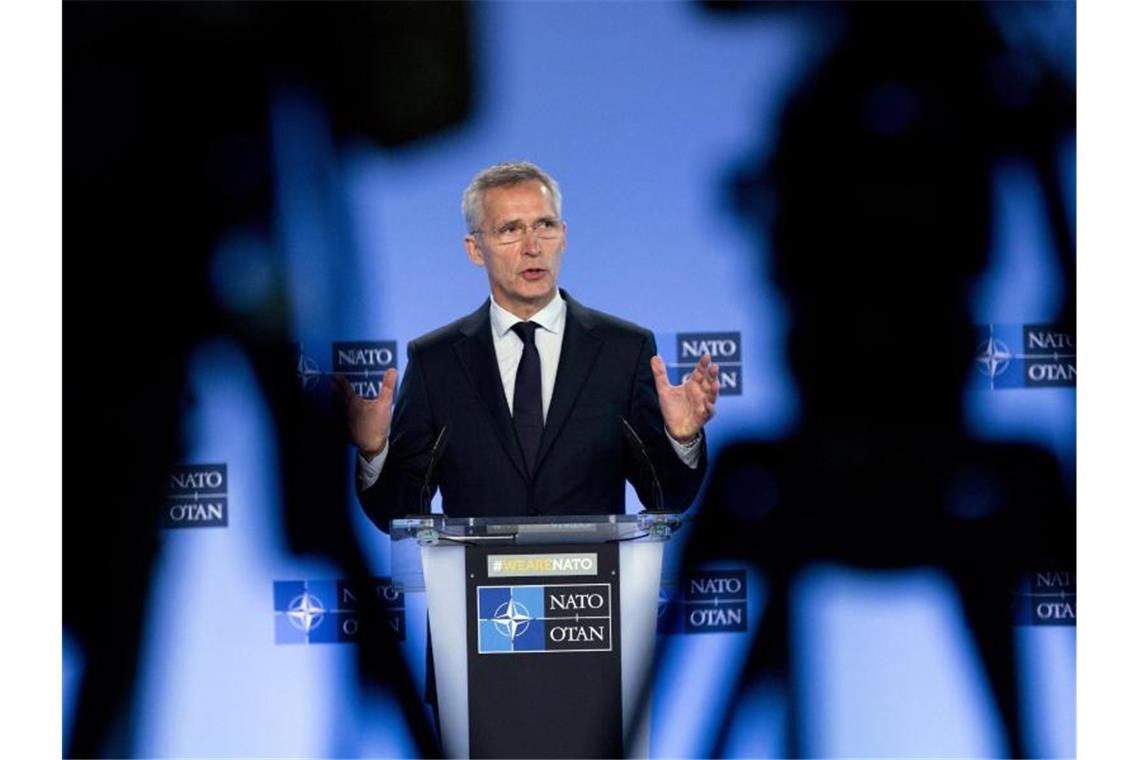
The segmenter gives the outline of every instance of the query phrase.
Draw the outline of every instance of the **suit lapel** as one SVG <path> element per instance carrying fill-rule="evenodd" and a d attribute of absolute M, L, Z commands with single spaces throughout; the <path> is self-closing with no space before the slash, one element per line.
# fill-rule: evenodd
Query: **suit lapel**
<path fill-rule="evenodd" d="M 526 467 L 503 390 L 502 381 L 496 361 L 491 332 L 488 300 L 475 312 L 466 318 L 460 328 L 461 336 L 455 345 L 455 349 L 471 383 L 476 389 L 490 418 L 494 431 L 515 467 L 524 478 L 528 477 Z"/>
<path fill-rule="evenodd" d="M 595 335 L 581 307 L 563 291 L 567 306 L 565 331 L 553 393 L 535 463 L 536 473 L 579 397 L 582 388 L 592 369 L 603 342 L 601 338 Z"/>

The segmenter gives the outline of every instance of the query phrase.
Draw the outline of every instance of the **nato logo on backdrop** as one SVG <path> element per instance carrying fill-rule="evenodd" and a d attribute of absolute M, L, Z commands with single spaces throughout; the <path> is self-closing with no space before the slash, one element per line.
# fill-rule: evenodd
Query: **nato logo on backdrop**
<path fill-rule="evenodd" d="M 1015 623 L 1022 625 L 1049 626 L 1075 626 L 1077 602 L 1076 589 L 1076 574 L 1073 570 L 1057 569 L 1046 569 L 1037 571 L 1023 581 L 1021 588 L 1015 595 Z"/>
<path fill-rule="evenodd" d="M 747 631 L 747 578 L 744 570 L 705 570 L 692 573 L 681 579 L 677 586 L 662 586 L 659 596 L 657 634 L 737 633 Z"/>
<path fill-rule="evenodd" d="M 351 643 L 367 633 L 360 614 L 362 600 L 368 595 L 375 599 L 382 611 L 383 621 L 395 640 L 403 641 L 406 635 L 403 591 L 392 584 L 390 578 L 374 578 L 362 586 L 345 580 L 291 580 L 274 582 L 275 643 L 280 644 L 328 644 Z"/>
<path fill-rule="evenodd" d="M 388 368 L 397 368 L 397 343 L 391 339 L 380 341 L 351 341 L 333 342 L 332 347 L 332 372 L 344 375 L 359 396 L 370 399 L 378 396 L 383 377 Z"/>
<path fill-rule="evenodd" d="M 378 395 L 383 376 L 388 368 L 398 368 L 397 342 L 393 340 L 371 340 L 367 341 L 336 341 L 331 344 L 331 372 L 325 372 L 314 354 L 301 343 L 294 342 L 294 364 L 297 381 L 304 391 L 311 391 L 319 387 L 327 376 L 332 373 L 343 374 L 357 394 L 365 398 L 374 398 Z"/>
<path fill-rule="evenodd" d="M 1071 388 L 1076 386 L 1076 333 L 1071 327 L 1038 324 L 1012 325 L 991 324 L 979 327 L 978 331 L 971 386 L 975 388 L 993 390 L 1027 388 Z"/>
<path fill-rule="evenodd" d="M 742 395 L 741 333 L 737 331 L 722 331 L 718 332 L 676 333 L 675 352 L 672 362 L 665 356 L 670 382 L 678 385 L 693 371 L 703 354 L 709 353 L 712 359 L 719 366 L 720 396 Z"/>
<path fill-rule="evenodd" d="M 161 515 L 160 525 L 164 528 L 226 527 L 228 522 L 227 467 L 225 463 L 213 464 L 188 464 L 174 467 L 168 477 L 167 497 Z"/>

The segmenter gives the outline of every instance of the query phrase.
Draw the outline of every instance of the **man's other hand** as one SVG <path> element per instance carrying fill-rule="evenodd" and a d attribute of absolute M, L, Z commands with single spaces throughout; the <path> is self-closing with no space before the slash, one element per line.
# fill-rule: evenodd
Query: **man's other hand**
<path fill-rule="evenodd" d="M 370 461 L 383 451 L 387 444 L 390 429 L 397 376 L 397 370 L 390 368 L 385 371 L 379 395 L 374 399 L 365 399 L 358 395 L 343 374 L 335 374 L 334 381 L 340 398 L 344 406 L 346 414 L 349 436 L 364 458 Z"/>
<path fill-rule="evenodd" d="M 703 427 L 715 415 L 715 404 L 719 392 L 718 365 L 712 362 L 710 354 L 705 353 L 700 359 L 695 369 L 680 385 L 674 386 L 669 383 L 665 364 L 659 355 L 651 358 L 651 366 L 659 399 L 662 414 L 667 431 L 679 443 L 689 443 L 695 439 Z"/>

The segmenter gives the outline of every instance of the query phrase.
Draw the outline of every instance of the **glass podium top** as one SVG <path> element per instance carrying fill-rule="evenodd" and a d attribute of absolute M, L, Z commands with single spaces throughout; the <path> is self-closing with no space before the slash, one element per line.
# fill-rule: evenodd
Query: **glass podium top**
<path fill-rule="evenodd" d="M 679 513 L 644 513 L 635 515 L 574 515 L 535 517 L 457 518 L 436 514 L 409 517 L 392 521 L 390 525 L 391 548 L 389 573 L 394 585 L 406 591 L 423 591 L 424 583 L 420 552 L 424 547 L 472 545 L 517 546 L 532 544 L 580 544 L 625 541 L 648 542 L 665 542 L 681 529 L 684 521 Z"/>
<path fill-rule="evenodd" d="M 412 540 L 419 544 L 452 543 L 485 544 L 526 544 L 595 543 L 634 540 L 667 540 L 680 526 L 682 519 L 677 513 L 643 513 L 635 515 L 574 515 L 530 517 L 458 518 L 435 514 L 393 520 L 389 529 L 392 542 Z"/>

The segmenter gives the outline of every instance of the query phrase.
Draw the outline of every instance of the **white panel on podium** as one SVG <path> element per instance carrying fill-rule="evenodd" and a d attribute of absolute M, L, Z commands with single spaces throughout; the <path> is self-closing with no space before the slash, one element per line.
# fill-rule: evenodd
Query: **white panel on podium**
<path fill-rule="evenodd" d="M 649 754 L 650 699 L 651 687 L 649 683 L 654 656 L 663 549 L 663 542 L 635 542 L 620 544 L 621 588 L 622 693 L 623 729 L 627 738 L 627 757 L 644 758 Z M 646 703 L 638 716 L 638 700 L 644 697 Z"/>
<path fill-rule="evenodd" d="M 464 545 L 423 545 L 420 550 L 422 559 L 423 575 L 428 596 L 429 626 L 435 670 L 441 737 L 445 757 L 469 757 L 466 605 Z"/>

